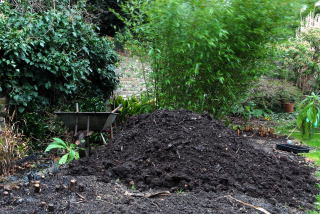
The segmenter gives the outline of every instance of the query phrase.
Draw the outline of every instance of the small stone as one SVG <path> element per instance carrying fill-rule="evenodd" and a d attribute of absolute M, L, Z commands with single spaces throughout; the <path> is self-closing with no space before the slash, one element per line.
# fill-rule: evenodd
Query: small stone
<path fill-rule="evenodd" d="M 40 207 L 44 207 L 48 204 L 47 203 L 43 201 L 40 203 Z"/>
<path fill-rule="evenodd" d="M 65 188 L 61 185 L 57 185 L 56 184 L 55 189 L 57 192 L 63 190 Z"/>
<path fill-rule="evenodd" d="M 4 191 L 3 194 L 5 196 L 9 196 L 9 192 L 8 191 Z"/>
<path fill-rule="evenodd" d="M 18 204 L 22 204 L 24 201 L 24 199 L 20 198 L 16 200 L 15 203 Z"/>
<path fill-rule="evenodd" d="M 80 183 L 78 188 L 79 192 L 84 192 L 85 190 L 85 185 L 81 184 Z"/>
<path fill-rule="evenodd" d="M 9 185 L 4 185 L 4 190 L 7 191 L 11 191 L 12 189 L 13 188 Z"/>
<path fill-rule="evenodd" d="M 49 212 L 53 212 L 54 210 L 54 205 L 52 204 L 48 204 L 48 210 Z"/>

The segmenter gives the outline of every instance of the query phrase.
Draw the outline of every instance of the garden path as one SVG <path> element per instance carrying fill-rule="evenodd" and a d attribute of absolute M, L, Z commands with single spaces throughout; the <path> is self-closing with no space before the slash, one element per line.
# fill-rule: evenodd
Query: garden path
<path fill-rule="evenodd" d="M 125 98 L 128 98 L 132 96 L 137 96 L 141 94 L 142 92 L 146 91 L 146 84 L 144 76 L 144 74 L 146 74 L 150 71 L 150 67 L 149 65 L 145 63 L 141 63 L 141 62 L 138 57 L 127 56 L 122 54 L 121 56 L 120 54 L 120 61 L 119 65 L 116 70 L 116 72 L 120 77 L 120 83 L 117 89 L 115 90 L 114 95 L 117 96 L 121 96 Z"/>

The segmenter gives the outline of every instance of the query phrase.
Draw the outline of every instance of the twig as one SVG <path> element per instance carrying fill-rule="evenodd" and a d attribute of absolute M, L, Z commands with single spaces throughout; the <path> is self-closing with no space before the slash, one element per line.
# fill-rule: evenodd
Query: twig
<path fill-rule="evenodd" d="M 176 152 L 178 156 L 179 160 L 181 158 L 178 150 L 176 150 Z"/>
<path fill-rule="evenodd" d="M 169 191 L 164 191 L 149 193 L 133 193 L 126 191 L 125 191 L 124 195 L 128 196 L 139 197 L 151 198 L 159 196 L 167 196 L 171 194 Z"/>
<path fill-rule="evenodd" d="M 78 195 L 81 199 L 86 200 L 86 198 L 80 194 L 78 193 L 75 194 Z"/>
<path fill-rule="evenodd" d="M 286 139 L 288 139 L 293 133 L 297 128 L 297 126 L 296 126 L 287 137 Z"/>
<path fill-rule="evenodd" d="M 100 133 L 101 136 L 104 144 L 108 144 L 107 143 L 102 133 Z"/>
<path fill-rule="evenodd" d="M 253 208 L 262 212 L 265 214 L 271 214 L 271 213 L 264 209 L 265 208 L 255 206 L 251 204 L 244 202 L 233 197 L 229 195 L 226 195 L 228 196 L 224 196 L 230 199 L 232 199 L 246 206 Z"/>

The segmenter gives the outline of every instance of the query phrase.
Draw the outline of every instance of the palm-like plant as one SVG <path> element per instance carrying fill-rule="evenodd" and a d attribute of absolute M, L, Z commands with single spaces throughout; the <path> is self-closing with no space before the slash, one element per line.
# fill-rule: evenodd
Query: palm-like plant
<path fill-rule="evenodd" d="M 78 150 L 79 150 L 78 146 L 75 144 L 73 144 L 66 142 L 59 138 L 53 138 L 54 141 L 50 144 L 48 146 L 45 151 L 46 152 L 48 152 L 52 150 L 53 149 L 61 149 L 64 151 L 64 155 L 59 159 L 58 164 L 62 165 L 63 164 L 69 163 L 74 160 L 78 160 L 80 158 Z"/>
<path fill-rule="evenodd" d="M 315 129 L 319 127 L 320 113 L 320 97 L 314 93 L 312 93 L 312 94 L 306 97 L 298 106 L 299 112 L 297 119 L 297 125 L 298 127 L 301 131 L 303 137 L 305 137 L 310 138 L 314 133 Z"/>

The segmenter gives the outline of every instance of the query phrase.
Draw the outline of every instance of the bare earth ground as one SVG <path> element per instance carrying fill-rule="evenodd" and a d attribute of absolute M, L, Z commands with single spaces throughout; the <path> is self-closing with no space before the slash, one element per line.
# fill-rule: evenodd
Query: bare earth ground
<path fill-rule="evenodd" d="M 200 115 L 185 111 L 159 111 L 149 115 L 143 115 L 132 119 L 117 135 L 112 143 L 106 146 L 98 148 L 95 153 L 87 160 L 83 160 L 59 171 L 50 170 L 46 173 L 44 178 L 22 174 L 17 178 L 8 177 L 12 182 L 2 181 L 2 192 L 0 196 L 0 213 L 115 213 L 250 213 L 264 213 L 256 209 L 278 214 L 285 213 L 305 213 L 306 209 L 312 208 L 313 198 L 317 191 L 315 187 L 316 181 L 312 174 L 314 170 L 300 156 L 274 150 L 275 144 L 284 140 L 282 139 L 251 137 L 241 138 L 218 122 L 210 119 L 207 115 Z M 35 193 L 33 183 L 36 178 L 41 181 L 41 193 Z M 67 189 L 71 179 L 77 179 L 77 186 L 74 190 Z M 8 196 L 2 193 L 8 191 Z"/>
<path fill-rule="evenodd" d="M 155 117 L 156 124 L 146 122 L 146 127 L 138 120 L 133 124 L 128 124 L 118 135 L 111 146 L 98 148 L 90 158 L 66 168 L 58 169 L 45 160 L 45 167 L 40 167 L 3 178 L 0 182 L 0 214 L 23 213 L 113 213 L 166 213 L 170 214 L 189 213 L 221 213 L 225 214 L 240 213 L 265 213 L 286 214 L 299 214 L 312 207 L 313 197 L 316 191 L 315 182 L 312 175 L 313 171 L 301 156 L 275 150 L 275 144 L 285 142 L 284 138 L 264 138 L 249 134 L 239 142 L 234 144 L 242 147 L 237 147 L 233 154 L 237 154 L 239 148 L 248 149 L 250 157 L 254 159 L 247 159 L 245 164 L 238 164 L 227 159 L 242 162 L 247 156 L 221 157 L 227 154 L 214 145 L 210 147 L 204 139 L 209 140 L 215 136 L 205 131 L 207 137 L 199 139 L 197 133 L 191 135 L 185 129 L 196 127 L 203 131 L 208 127 L 197 127 L 198 123 L 185 124 L 180 127 L 184 130 L 182 135 L 175 127 L 181 125 L 181 118 L 176 122 L 174 117 L 168 120 Z M 150 68 L 141 66 L 140 61 L 134 58 L 122 56 L 122 61 L 117 71 L 121 78 L 120 86 L 115 94 L 127 97 L 139 94 L 146 89 L 141 70 Z M 185 163 L 193 151 L 199 156 L 208 154 L 209 165 L 205 158 L 200 161 L 196 157 L 195 161 L 211 170 L 210 166 L 220 166 L 217 172 L 212 171 L 207 177 L 198 177 L 204 172 L 196 165 L 187 173 L 183 172 L 189 168 Z M 154 171 L 155 167 L 151 164 L 142 163 L 140 167 L 136 167 L 135 161 L 139 161 L 139 157 L 148 162 L 150 158 L 155 160 L 150 162 L 162 168 L 170 163 L 174 163 L 166 171 Z M 272 159 L 273 164 L 287 162 L 285 174 L 281 167 L 275 168 L 271 166 L 270 177 L 267 169 L 259 168 Z M 29 159 L 25 164 L 32 164 L 41 165 L 41 157 Z M 35 193 L 33 182 L 40 179 L 41 193 Z M 67 187 L 72 179 L 76 179 L 77 185 L 75 189 L 71 190 Z M 144 178 L 139 181 L 146 170 L 153 178 L 149 181 Z M 238 174 L 243 174 L 240 185 L 232 178 Z M 283 175 L 283 180 L 287 180 L 287 184 L 273 179 L 272 172 L 278 178 Z M 171 146 L 168 151 L 163 145 L 169 146 L 171 141 L 182 145 Z M 232 136 L 231 132 L 221 127 L 221 132 Z M 248 185 L 253 178 L 259 182 L 252 186 Z M 186 142 L 191 137 L 191 147 L 180 142 Z M 174 175 L 170 174 L 170 170 L 186 174 Z M 230 162 L 236 165 L 225 170 L 220 168 L 229 166 Z M 263 180 L 267 188 L 261 186 L 261 191 L 256 187 L 260 185 Z M 220 142 L 224 145 L 229 143 L 228 138 Z M 145 138 L 159 147 L 150 146 Z M 157 177 L 152 173 L 158 173 L 161 182 L 157 182 Z M 291 183 L 290 179 L 296 179 L 300 182 Z M 166 126 L 153 127 L 164 122 Z M 162 141 L 169 136 L 170 142 Z M 158 157 L 165 157 L 159 163 Z M 188 114 L 180 114 L 188 119 Z M 259 158 L 253 157 L 256 152 Z M 305 188 L 300 187 L 306 182 Z M 235 175 L 234 167 L 238 169 Z M 170 138 L 169 134 L 177 138 Z M 143 147 L 143 143 L 150 147 Z M 185 181 L 182 177 L 189 177 Z M 148 133 L 153 129 L 157 131 Z M 257 168 L 263 171 L 255 171 Z"/>

